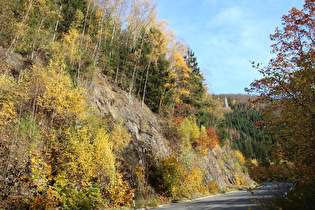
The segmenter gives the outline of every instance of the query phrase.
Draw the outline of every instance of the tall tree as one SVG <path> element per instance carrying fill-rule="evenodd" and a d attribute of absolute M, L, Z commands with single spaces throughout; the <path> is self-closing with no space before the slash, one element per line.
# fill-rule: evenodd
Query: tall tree
<path fill-rule="evenodd" d="M 295 163 L 297 169 L 296 172 L 299 176 L 300 181 L 310 182 L 314 182 L 315 176 L 315 111 L 315 71 L 314 67 L 315 59 L 315 43 L 314 39 L 315 31 L 315 2 L 312 0 L 306 0 L 302 10 L 292 8 L 288 15 L 282 16 L 283 24 L 283 29 L 276 29 L 275 33 L 271 36 L 271 40 L 276 43 L 272 46 L 272 53 L 276 55 L 275 58 L 271 59 L 267 67 L 259 68 L 259 64 L 255 65 L 264 78 L 255 81 L 251 84 L 251 88 L 246 90 L 249 92 L 259 92 L 260 96 L 257 101 L 267 103 L 264 113 L 265 118 L 269 125 L 269 131 L 276 135 L 278 141 L 276 145 L 279 152 L 281 152 L 284 158 Z"/>
<path fill-rule="evenodd" d="M 192 106 L 197 110 L 196 114 L 198 118 L 203 114 L 200 112 L 203 105 L 202 103 L 202 99 L 205 93 L 206 93 L 206 89 L 204 83 L 204 78 L 202 74 L 198 65 L 197 59 L 194 54 L 192 50 L 188 47 L 187 50 L 187 55 L 184 56 L 185 61 L 187 65 L 191 70 L 189 74 L 189 89 L 190 93 L 189 97 L 183 98 L 183 102 L 188 104 Z"/>
<path fill-rule="evenodd" d="M 79 11 L 81 11 L 84 17 L 87 11 L 87 0 L 60 0 L 60 3 L 59 3 L 62 7 L 61 14 L 62 18 L 58 27 L 58 31 L 61 33 L 67 33 L 69 30 L 71 26 L 72 23 L 76 21 L 76 13 Z"/>

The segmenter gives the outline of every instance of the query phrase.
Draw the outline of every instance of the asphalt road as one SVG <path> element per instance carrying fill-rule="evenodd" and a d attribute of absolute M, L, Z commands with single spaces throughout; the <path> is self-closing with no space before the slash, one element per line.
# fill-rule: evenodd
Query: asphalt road
<path fill-rule="evenodd" d="M 264 197 L 267 199 L 275 193 L 275 190 L 273 190 L 279 186 L 277 184 L 269 183 L 263 183 L 268 186 L 264 186 L 256 190 L 253 190 L 254 194 L 245 190 L 241 190 L 213 196 L 208 197 L 187 202 L 181 203 L 176 203 L 164 206 L 157 209 L 169 209 L 176 210 L 174 209 L 183 210 L 205 210 L 209 209 L 218 210 L 239 210 L 258 209 L 258 206 L 252 202 L 255 198 L 259 198 Z"/>

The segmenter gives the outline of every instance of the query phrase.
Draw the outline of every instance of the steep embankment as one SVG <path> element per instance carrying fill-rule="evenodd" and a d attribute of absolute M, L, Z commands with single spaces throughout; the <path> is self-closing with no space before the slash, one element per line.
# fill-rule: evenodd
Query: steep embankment
<path fill-rule="evenodd" d="M 220 188 L 250 184 L 251 182 L 244 164 L 244 158 L 240 152 L 232 150 L 228 141 L 220 148 L 215 132 L 211 129 L 199 128 L 193 118 L 179 118 L 165 117 L 155 114 L 135 97 L 114 84 L 96 68 L 94 75 L 88 79 L 83 79 L 79 86 L 65 69 L 61 61 L 49 62 L 44 60 L 43 55 L 34 57 L 32 61 L 17 53 L 6 53 L 6 49 L 0 48 L 1 63 L 1 94 L 0 107 L 2 124 L 0 128 L 0 172 L 0 206 L 6 208 L 14 204 L 16 208 L 37 208 L 45 202 L 54 207 L 61 206 L 77 209 L 81 206 L 120 206 L 129 205 L 132 200 L 130 193 L 135 190 L 137 198 L 147 199 L 161 194 L 164 198 L 190 197 L 199 194 L 215 191 Z M 44 198 L 48 200 L 36 202 Z"/>
<path fill-rule="evenodd" d="M 111 84 L 104 75 L 99 73 L 95 75 L 94 82 L 89 85 L 88 92 L 90 104 L 95 107 L 104 115 L 108 116 L 116 121 L 122 121 L 124 126 L 133 137 L 129 146 L 132 147 L 133 151 L 136 155 L 136 163 L 142 166 L 147 165 L 150 156 L 159 154 L 159 158 L 167 157 L 178 151 L 174 151 L 174 145 L 165 137 L 164 132 L 167 123 L 160 118 L 155 114 L 145 105 L 142 107 L 141 102 L 133 96 L 129 97 L 129 94 L 115 85 Z M 209 183 L 216 181 L 219 188 L 223 188 L 237 185 L 238 180 L 236 173 L 240 171 L 244 174 L 244 182 L 251 185 L 251 181 L 244 166 L 240 169 L 235 167 L 242 167 L 238 165 L 238 157 L 235 156 L 235 151 L 230 148 L 229 143 L 227 143 L 223 148 L 217 147 L 211 150 L 205 155 L 198 157 L 198 162 L 203 174 L 203 179 Z M 135 158 L 134 154 L 124 153 L 126 164 L 131 164 L 129 158 Z M 133 165 L 135 160 L 133 159 Z"/>
<path fill-rule="evenodd" d="M 97 107 L 100 112 L 104 115 L 110 116 L 114 121 L 122 121 L 124 126 L 132 135 L 132 143 L 135 149 L 140 153 L 147 153 L 150 149 L 151 153 L 159 153 L 164 157 L 169 154 L 168 144 L 162 133 L 161 123 L 156 115 L 152 113 L 150 109 L 146 105 L 142 106 L 140 101 L 132 96 L 130 98 L 128 93 L 122 90 L 118 87 L 110 83 L 105 76 L 99 73 L 95 75 L 94 81 L 88 90 L 89 101 L 92 106 Z"/>

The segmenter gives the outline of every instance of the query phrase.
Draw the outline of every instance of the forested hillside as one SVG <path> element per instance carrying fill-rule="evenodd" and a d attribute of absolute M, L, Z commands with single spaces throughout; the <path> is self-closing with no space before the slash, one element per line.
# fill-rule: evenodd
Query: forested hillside
<path fill-rule="evenodd" d="M 235 98 L 229 96 L 215 97 L 211 95 L 193 50 L 176 36 L 175 32 L 168 28 L 168 23 L 157 18 L 156 4 L 152 1 L 140 0 L 0 0 L 0 209 L 89 209 L 131 206 L 135 195 L 136 208 L 213 193 L 228 187 L 241 187 L 252 183 L 247 171 L 257 180 L 288 180 L 297 184 L 293 194 L 275 201 L 271 208 L 314 209 L 314 133 L 315 75 L 314 71 L 315 1 L 306 0 L 302 11 L 294 8 L 283 16 L 283 29 L 277 29 L 271 37 L 273 58 L 266 67 L 253 62 L 253 66 L 262 74 L 261 79 L 255 80 L 246 91 L 257 95 L 248 102 L 242 96 Z"/>
<path fill-rule="evenodd" d="M 221 95 L 215 95 L 214 98 L 218 98 L 222 101 L 226 101 L 226 105 L 230 108 L 229 112 L 225 113 L 225 125 L 227 130 L 228 136 L 234 149 L 239 150 L 243 153 L 246 159 L 257 160 L 260 165 L 268 166 L 271 153 L 271 145 L 275 143 L 275 139 L 270 136 L 267 131 L 267 127 L 263 124 L 263 117 L 261 111 L 264 105 L 254 105 L 249 101 L 256 99 L 257 96 L 246 95 L 236 94 L 223 94 Z"/>
<path fill-rule="evenodd" d="M 132 205 L 132 195 L 135 194 L 138 207 L 215 192 L 220 188 L 239 187 L 252 183 L 248 176 L 243 154 L 231 148 L 224 125 L 224 117 L 223 113 L 227 111 L 220 102 L 212 97 L 204 83 L 204 78 L 192 50 L 177 39 L 175 33 L 169 29 L 166 21 L 159 21 L 157 17 L 156 4 L 150 1 L 114 0 L 104 1 L 82 0 L 78 1 L 58 0 L 34 0 L 14 1 L 0 0 L 1 7 L 0 14 L 0 165 L 0 208 L 9 209 L 89 209 L 128 206 Z"/>

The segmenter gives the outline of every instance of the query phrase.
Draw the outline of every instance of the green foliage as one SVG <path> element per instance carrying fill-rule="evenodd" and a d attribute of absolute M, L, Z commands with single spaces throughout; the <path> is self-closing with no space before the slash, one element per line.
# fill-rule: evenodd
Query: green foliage
<path fill-rule="evenodd" d="M 71 26 L 77 22 L 78 22 L 78 13 L 82 13 L 79 15 L 84 17 L 84 16 L 87 11 L 87 7 L 88 1 L 86 0 L 82 0 L 73 2 L 69 3 L 71 2 L 65 0 L 61 0 L 59 4 L 62 6 L 61 14 L 62 18 L 60 22 L 60 26 L 58 28 L 59 33 L 64 33 L 68 32 Z M 83 18 L 82 17 L 79 23 L 82 24 L 83 20 L 82 21 Z"/>
<path fill-rule="evenodd" d="M 38 209 L 50 209 L 55 208 L 57 207 L 59 203 L 58 194 L 50 185 L 49 188 L 36 194 L 36 195 L 31 198 L 28 204 L 29 205 L 29 209 L 35 210 Z"/>
<path fill-rule="evenodd" d="M 184 99 L 186 103 L 190 104 L 197 108 L 199 112 L 199 109 L 205 104 L 202 104 L 202 99 L 207 90 L 204 84 L 204 80 L 205 80 L 199 67 L 197 61 L 197 59 L 191 49 L 187 48 L 187 56 L 184 57 L 187 64 L 189 68 L 193 69 L 190 73 L 190 77 L 189 85 L 191 86 L 190 89 L 191 94 L 188 98 Z M 202 113 L 197 113 L 198 116 Z"/>
<path fill-rule="evenodd" d="M 75 189 L 71 186 L 71 183 L 63 183 L 60 185 L 57 181 L 54 186 L 54 190 L 55 190 L 57 194 L 56 196 L 58 199 L 60 203 L 59 205 L 64 209 L 93 209 L 97 207 L 103 202 L 99 187 L 95 185 L 92 185 L 83 189 L 79 190 Z"/>
<path fill-rule="evenodd" d="M 273 142 L 275 141 L 273 137 L 267 134 L 267 130 L 265 126 L 261 123 L 263 120 L 261 113 L 256 107 L 253 107 L 247 102 L 242 103 L 234 101 L 231 105 L 233 112 L 225 114 L 225 119 L 227 128 L 229 128 L 229 139 L 231 139 L 233 148 L 240 150 L 244 154 L 246 158 L 255 158 L 259 160 L 260 164 L 266 165 L 268 161 L 269 157 L 268 150 L 269 149 L 268 142 Z"/>
<path fill-rule="evenodd" d="M 160 192 L 164 192 L 166 196 L 169 196 L 173 198 L 178 194 L 178 189 L 179 185 L 181 164 L 177 161 L 175 157 L 172 157 L 168 158 L 162 159 L 158 165 L 154 166 L 154 174 L 152 174 L 152 176 L 155 182 L 156 182 L 157 188 Z"/>

